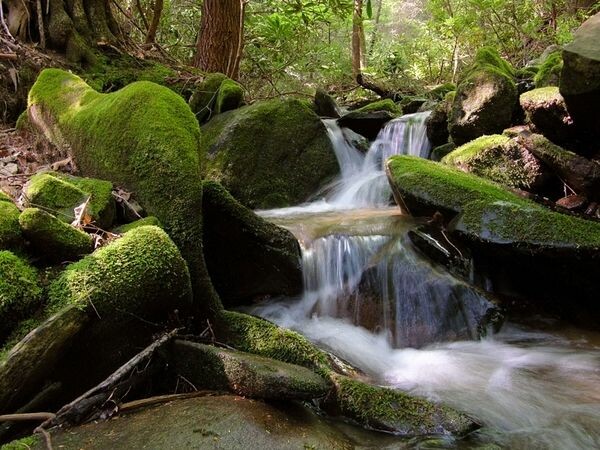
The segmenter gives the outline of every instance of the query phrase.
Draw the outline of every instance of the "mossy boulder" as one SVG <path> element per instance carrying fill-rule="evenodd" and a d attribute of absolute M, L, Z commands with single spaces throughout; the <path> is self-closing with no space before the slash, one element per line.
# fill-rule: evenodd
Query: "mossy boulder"
<path fill-rule="evenodd" d="M 517 142 L 504 135 L 493 135 L 489 136 L 483 136 L 459 147 L 442 158 L 441 162 L 499 183 L 508 187 L 534 191 L 538 189 L 543 185 L 547 175 L 539 160 Z"/>
<path fill-rule="evenodd" d="M 439 100 L 443 100 L 449 92 L 456 91 L 456 85 L 452 83 L 445 83 L 434 88 L 427 92 L 426 96 L 432 99 Z"/>
<path fill-rule="evenodd" d="M 558 86 L 560 82 L 560 77 L 563 65 L 562 50 L 559 48 L 548 54 L 539 66 L 533 80 L 536 88 L 541 88 L 551 86 Z"/>
<path fill-rule="evenodd" d="M 340 118 L 339 108 L 336 102 L 332 96 L 328 94 L 325 90 L 319 88 L 316 91 L 314 99 L 314 108 L 316 113 L 321 117 L 334 118 Z"/>
<path fill-rule="evenodd" d="M 576 136 L 576 130 L 574 129 L 573 122 L 567 110 L 566 105 L 558 87 L 551 86 L 549 87 L 540 88 L 521 94 L 520 99 L 520 104 L 525 112 L 527 122 L 531 124 L 541 133 L 554 142 L 559 143 L 567 143 L 572 141 Z"/>
<path fill-rule="evenodd" d="M 48 261 L 55 263 L 59 263 L 67 261 L 75 261 L 94 250 L 94 242 L 92 237 L 88 234 L 70 225 L 63 222 L 56 217 L 38 208 L 26 208 L 19 217 L 19 221 L 25 237 L 32 245 L 35 253 L 41 256 Z"/>
<path fill-rule="evenodd" d="M 244 91 L 240 84 L 232 80 L 225 75 L 220 73 L 213 73 L 206 76 L 203 82 L 196 88 L 189 101 L 190 107 L 201 124 L 206 122 L 216 115 L 223 112 L 239 108 L 243 104 L 244 96 Z"/>
<path fill-rule="evenodd" d="M 515 108 L 518 100 L 517 89 L 514 79 L 514 69 L 505 61 L 500 58 L 496 51 L 488 48 L 483 48 L 478 52 L 474 63 L 466 71 L 458 85 L 449 116 L 449 130 L 452 140 L 459 146 L 482 135 L 499 133 L 510 125 Z"/>
<path fill-rule="evenodd" d="M 0 190 L 0 250 L 7 249 L 14 249 L 20 247 L 22 243 L 22 236 L 19 224 L 19 217 L 20 211 L 10 198 Z"/>
<path fill-rule="evenodd" d="M 492 281 L 493 291 L 519 297 L 533 303 L 545 313 L 557 313 L 566 318 L 585 325 L 595 323 L 600 317 L 596 285 L 589 282 L 600 269 L 600 224 L 554 211 L 517 195 L 490 181 L 435 162 L 407 156 L 394 156 L 387 161 L 387 172 L 396 200 L 401 207 L 415 215 L 430 215 L 439 210 L 447 221 L 449 234 L 471 249 L 475 267 Z"/>
<path fill-rule="evenodd" d="M 0 346 L 9 335 L 18 325 L 20 321 L 25 319 L 39 307 L 42 301 L 42 289 L 39 283 L 37 270 L 30 266 L 28 262 L 9 251 L 0 251 Z"/>
<path fill-rule="evenodd" d="M 115 201 L 112 195 L 112 183 L 108 181 L 73 176 L 56 172 L 43 172 L 32 176 L 24 189 L 26 204 L 35 207 L 43 208 L 52 213 L 65 222 L 71 223 L 75 218 L 74 208 L 88 201 L 86 212 L 98 228 L 108 229 L 114 221 L 116 212 Z"/>
<path fill-rule="evenodd" d="M 277 400 L 308 400 L 325 396 L 330 388 L 329 383 L 322 377 L 303 367 L 248 353 L 218 348 L 211 346 L 185 341 L 174 341 L 171 347 L 172 360 L 178 373 L 194 384 L 198 388 L 226 391 L 228 390 L 244 397 Z"/>
<path fill-rule="evenodd" d="M 330 409 L 355 420 L 363 426 L 404 435 L 451 434 L 461 436 L 477 429 L 479 425 L 471 418 L 450 408 L 427 401 L 390 388 L 369 385 L 363 382 L 342 376 L 337 375 L 333 378 L 335 387 L 330 399 Z"/>
<path fill-rule="evenodd" d="M 219 115 L 203 126 L 202 151 L 207 154 L 207 178 L 220 182 L 239 201 L 249 208 L 269 208 L 286 206 L 304 201 L 324 183 L 336 175 L 339 168 L 325 127 L 308 103 L 294 99 L 278 99 L 258 103 Z"/>
<path fill-rule="evenodd" d="M 564 98 L 569 112 L 582 137 L 595 148 L 600 134 L 600 13 L 596 13 L 585 22 L 581 26 L 575 33 L 573 41 L 564 47 L 563 54 L 563 67 L 560 80 L 560 93 Z"/>
<path fill-rule="evenodd" d="M 402 109 L 391 99 L 383 99 L 368 104 L 355 111 L 369 113 L 367 112 L 386 111 L 396 116 L 402 115 Z"/>
<path fill-rule="evenodd" d="M 74 162 L 83 175 L 109 180 L 134 192 L 149 214 L 157 217 L 178 246 L 190 269 L 196 304 L 200 314 L 213 315 L 222 308 L 207 273 L 202 254 L 202 209 L 201 158 L 199 150 L 200 132 L 198 123 L 183 99 L 167 88 L 145 81 L 133 83 L 114 93 L 100 94 L 91 88 L 77 76 L 57 69 L 49 69 L 42 72 L 30 92 L 28 113 L 33 125 L 58 145 L 70 148 Z"/>
<path fill-rule="evenodd" d="M 137 228 L 142 226 L 146 226 L 150 225 L 155 226 L 162 228 L 160 221 L 156 217 L 152 216 L 148 216 L 126 224 L 118 226 L 111 231 L 114 233 L 123 234 Z"/>
<path fill-rule="evenodd" d="M 203 198 L 204 240 L 204 251 L 208 270 L 214 285 L 226 307 L 249 303 L 254 299 L 272 295 L 299 295 L 302 291 L 302 272 L 300 264 L 301 255 L 299 245 L 292 233 L 265 220 L 238 202 L 220 185 L 214 182 L 205 182 Z"/>

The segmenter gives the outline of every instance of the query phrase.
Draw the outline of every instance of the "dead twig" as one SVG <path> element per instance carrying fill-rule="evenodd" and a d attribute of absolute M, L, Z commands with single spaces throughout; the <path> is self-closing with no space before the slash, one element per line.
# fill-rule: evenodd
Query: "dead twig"
<path fill-rule="evenodd" d="M 11 421 L 17 422 L 24 421 L 44 421 L 52 419 L 57 415 L 49 412 L 38 412 L 36 413 L 26 413 L 10 414 L 0 415 L 0 422 Z"/>

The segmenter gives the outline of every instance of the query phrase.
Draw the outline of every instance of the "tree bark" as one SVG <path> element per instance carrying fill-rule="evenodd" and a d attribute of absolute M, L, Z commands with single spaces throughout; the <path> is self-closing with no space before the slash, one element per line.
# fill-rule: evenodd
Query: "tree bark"
<path fill-rule="evenodd" d="M 155 0 L 153 10 L 153 14 L 152 21 L 149 27 L 145 42 L 146 44 L 150 44 L 154 43 L 156 39 L 156 35 L 162 13 L 163 7 L 163 0 Z"/>
<path fill-rule="evenodd" d="M 362 14 L 363 8 L 363 0 L 354 0 L 353 24 L 352 37 L 352 66 L 354 79 L 357 79 L 362 74 L 364 66 L 363 52 L 364 46 L 364 37 L 363 18 Z"/>
<path fill-rule="evenodd" d="M 239 67 L 243 46 L 243 30 L 244 0 L 203 0 L 200 31 L 196 47 L 196 55 L 193 62 L 195 66 L 207 72 L 220 72 L 233 79 L 237 79 L 239 75 Z"/>

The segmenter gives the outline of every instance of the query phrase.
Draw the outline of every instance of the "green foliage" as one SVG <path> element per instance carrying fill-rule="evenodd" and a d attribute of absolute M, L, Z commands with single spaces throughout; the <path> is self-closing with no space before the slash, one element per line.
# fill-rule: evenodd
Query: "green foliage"
<path fill-rule="evenodd" d="M 558 51 L 551 53 L 541 64 L 534 78 L 534 83 L 536 88 L 540 88 L 550 86 L 558 86 L 560 81 L 560 76 L 563 65 L 562 51 L 558 50 Z"/>

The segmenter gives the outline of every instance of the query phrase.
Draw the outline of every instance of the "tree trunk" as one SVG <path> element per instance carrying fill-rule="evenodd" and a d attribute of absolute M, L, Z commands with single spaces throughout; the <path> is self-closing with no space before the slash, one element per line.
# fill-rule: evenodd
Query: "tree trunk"
<path fill-rule="evenodd" d="M 239 66 L 243 45 L 243 26 L 244 0 L 203 0 L 200 32 L 196 47 L 196 55 L 193 62 L 195 66 L 207 72 L 220 72 L 233 79 L 237 79 L 239 75 Z"/>
<path fill-rule="evenodd" d="M 150 44 L 154 43 L 156 39 L 156 35 L 162 13 L 163 7 L 163 0 L 155 0 L 153 10 L 153 14 L 152 21 L 149 27 L 145 42 L 146 44 Z"/>
<path fill-rule="evenodd" d="M 362 14 L 363 8 L 363 0 L 354 0 L 353 26 L 352 35 L 352 66 L 354 79 L 358 79 L 361 74 L 362 74 L 364 66 L 363 52 L 364 44 L 364 37 L 363 18 Z"/>

